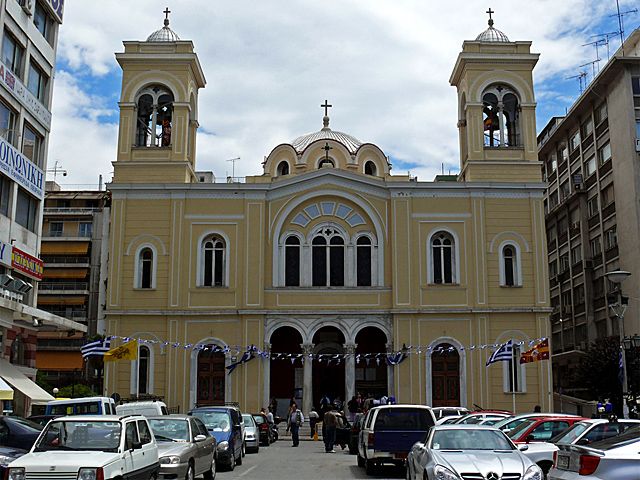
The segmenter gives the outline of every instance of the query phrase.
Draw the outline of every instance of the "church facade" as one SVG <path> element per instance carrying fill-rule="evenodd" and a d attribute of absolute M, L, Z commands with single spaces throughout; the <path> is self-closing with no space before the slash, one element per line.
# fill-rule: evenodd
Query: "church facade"
<path fill-rule="evenodd" d="M 461 173 L 456 177 L 443 176 L 430 183 L 390 173 L 391 167 L 382 148 L 331 128 L 326 101 L 322 129 L 273 147 L 262 166 L 263 172 L 239 182 L 214 183 L 209 173 L 196 171 L 196 133 L 198 126 L 198 92 L 206 82 L 192 42 L 182 40 L 166 25 L 144 41 L 127 41 L 116 57 L 123 71 L 118 148 L 114 169 L 106 333 L 115 337 L 112 344 L 138 338 L 138 360 L 106 364 L 105 393 L 125 396 L 157 395 L 183 412 L 194 406 L 236 401 L 247 411 L 257 411 L 275 397 L 284 409 L 293 394 L 306 412 L 325 395 L 349 399 L 357 392 L 370 396 L 393 395 L 398 402 L 437 405 L 462 405 L 530 411 L 537 404 L 550 411 L 550 362 L 519 365 L 518 358 L 535 340 L 548 337 L 549 304 L 541 170 L 537 156 L 532 71 L 539 56 L 530 52 L 531 42 L 512 42 L 492 25 L 474 41 L 465 41 L 449 81 L 458 91 Z M 492 350 L 510 340 L 514 342 L 513 360 L 484 366 Z"/>

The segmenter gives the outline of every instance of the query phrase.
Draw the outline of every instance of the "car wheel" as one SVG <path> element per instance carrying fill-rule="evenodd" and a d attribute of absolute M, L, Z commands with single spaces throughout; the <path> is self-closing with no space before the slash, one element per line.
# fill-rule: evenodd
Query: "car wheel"
<path fill-rule="evenodd" d="M 240 454 L 236 460 L 236 465 L 241 466 L 243 462 L 242 457 L 242 446 L 241 449 Z"/>
<path fill-rule="evenodd" d="M 369 460 L 365 460 L 365 471 L 367 475 L 374 475 L 376 472 L 376 465 L 373 461 Z"/>
<path fill-rule="evenodd" d="M 192 464 L 189 464 L 189 466 L 185 476 L 185 480 L 194 480 L 195 478 L 194 469 Z"/>
<path fill-rule="evenodd" d="M 229 462 L 229 470 L 232 471 L 234 470 L 236 463 L 235 454 L 236 453 L 232 452 Z"/>
<path fill-rule="evenodd" d="M 157 480 L 157 473 L 154 473 L 150 476 L 149 480 Z"/>
<path fill-rule="evenodd" d="M 357 463 L 358 467 L 365 467 L 365 462 L 364 458 L 359 455 L 359 452 L 357 455 Z"/>
<path fill-rule="evenodd" d="M 213 480 L 215 479 L 217 467 L 215 457 L 214 457 L 212 461 L 211 467 L 208 471 L 203 474 L 203 478 L 206 480 Z"/>

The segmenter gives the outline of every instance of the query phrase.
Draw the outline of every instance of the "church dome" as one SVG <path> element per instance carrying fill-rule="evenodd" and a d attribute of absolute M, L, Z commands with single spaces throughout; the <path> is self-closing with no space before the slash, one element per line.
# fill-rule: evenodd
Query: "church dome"
<path fill-rule="evenodd" d="M 176 33 L 171 29 L 169 27 L 169 21 L 167 17 L 164 21 L 164 26 L 160 29 L 156 31 L 149 35 L 146 41 L 149 42 L 173 42 L 181 40 Z"/>
<path fill-rule="evenodd" d="M 306 134 L 294 139 L 291 143 L 297 153 L 301 153 L 312 143 L 319 140 L 333 140 L 345 146 L 350 154 L 355 154 L 362 144 L 359 140 L 352 136 L 342 132 L 332 130 L 327 127 L 317 132 Z"/>
<path fill-rule="evenodd" d="M 487 29 L 477 36 L 476 41 L 485 42 L 491 42 L 506 43 L 510 42 L 507 36 L 501 31 L 493 27 L 494 23 L 493 19 L 491 18 L 491 14 L 494 13 L 490 8 L 487 12 L 490 16 L 488 23 L 489 27 Z"/>

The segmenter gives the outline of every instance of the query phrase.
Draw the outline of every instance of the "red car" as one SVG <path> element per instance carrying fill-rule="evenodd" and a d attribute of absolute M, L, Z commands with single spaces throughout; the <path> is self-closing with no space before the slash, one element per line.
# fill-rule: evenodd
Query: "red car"
<path fill-rule="evenodd" d="M 575 423 L 587 419 L 582 417 L 562 417 L 545 416 L 541 417 L 535 417 L 527 419 L 515 428 L 506 433 L 514 443 L 542 442 L 547 441 L 556 435 L 567 429 Z"/>

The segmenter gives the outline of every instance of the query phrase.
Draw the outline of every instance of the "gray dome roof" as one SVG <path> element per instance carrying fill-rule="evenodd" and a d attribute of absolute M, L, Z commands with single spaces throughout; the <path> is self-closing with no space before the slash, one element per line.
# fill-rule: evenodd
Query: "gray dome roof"
<path fill-rule="evenodd" d="M 297 153 L 301 153 L 312 143 L 319 140 L 333 140 L 345 146 L 350 154 L 355 154 L 362 143 L 352 136 L 342 132 L 330 130 L 327 126 L 319 131 L 303 135 L 295 139 L 291 143 Z"/>
<path fill-rule="evenodd" d="M 164 22 L 164 26 L 160 29 L 156 31 L 149 35 L 146 41 L 149 42 L 173 42 L 181 40 L 176 33 L 171 29 L 169 27 L 169 20 L 165 18 Z"/>
<path fill-rule="evenodd" d="M 508 38 L 502 31 L 498 30 L 491 26 L 483 32 L 477 36 L 476 41 L 485 42 L 511 42 Z"/>

